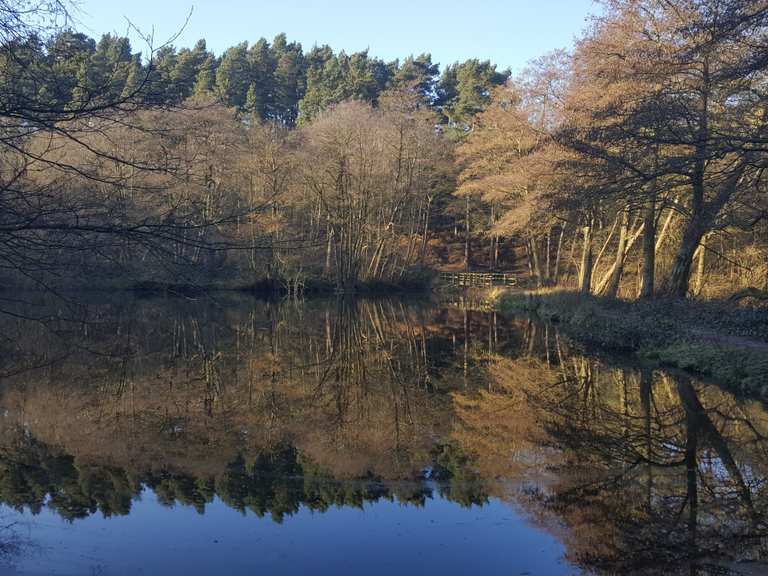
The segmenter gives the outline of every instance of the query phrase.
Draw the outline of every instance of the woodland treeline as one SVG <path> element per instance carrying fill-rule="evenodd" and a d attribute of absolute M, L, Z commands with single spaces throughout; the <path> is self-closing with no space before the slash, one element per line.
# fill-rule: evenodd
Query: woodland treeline
<path fill-rule="evenodd" d="M 747 288 L 767 289 L 768 203 L 765 190 L 768 2 L 759 0 L 606 0 L 572 49 L 542 56 L 515 78 L 490 62 L 472 59 L 442 68 L 426 54 L 388 63 L 363 52 L 349 55 L 321 45 L 307 51 L 284 36 L 235 45 L 216 57 L 201 40 L 191 49 L 149 45 L 137 53 L 126 38 L 107 34 L 97 41 L 66 26 L 66 4 L 10 1 L 0 4 L 0 271 L 4 284 L 100 283 L 116 286 L 144 282 L 273 287 L 299 291 L 312 282 L 350 291 L 364 284 L 424 282 L 437 269 L 491 269 L 518 272 L 537 286 L 571 286 L 585 293 L 627 297 L 725 295 Z"/>

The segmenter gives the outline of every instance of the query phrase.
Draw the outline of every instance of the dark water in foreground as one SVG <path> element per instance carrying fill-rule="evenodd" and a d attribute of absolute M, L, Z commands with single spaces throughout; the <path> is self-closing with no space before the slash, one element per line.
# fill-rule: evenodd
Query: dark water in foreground
<path fill-rule="evenodd" d="M 0 573 L 29 575 L 240 574 L 767 574 L 768 413 L 761 404 L 737 399 L 716 386 L 609 357 L 585 354 L 550 326 L 527 320 L 509 321 L 488 312 L 393 300 L 270 303 L 248 300 L 121 300 L 78 305 L 16 306 L 0 323 Z"/>

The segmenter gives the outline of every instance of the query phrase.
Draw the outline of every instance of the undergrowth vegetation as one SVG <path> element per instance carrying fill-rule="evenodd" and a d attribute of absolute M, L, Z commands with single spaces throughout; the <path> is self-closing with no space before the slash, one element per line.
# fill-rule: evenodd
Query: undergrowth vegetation
<path fill-rule="evenodd" d="M 742 306 L 725 302 L 694 302 L 675 299 L 644 300 L 629 302 L 616 299 L 595 297 L 562 290 L 508 293 L 499 299 L 498 308 L 507 315 L 534 313 L 543 319 L 558 323 L 566 333 L 589 346 L 634 353 L 647 360 L 708 376 L 740 392 L 768 397 L 768 307 Z"/>

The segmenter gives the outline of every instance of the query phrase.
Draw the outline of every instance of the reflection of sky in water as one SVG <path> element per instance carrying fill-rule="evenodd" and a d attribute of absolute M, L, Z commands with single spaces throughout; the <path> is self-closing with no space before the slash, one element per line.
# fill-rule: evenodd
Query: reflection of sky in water
<path fill-rule="evenodd" d="M 365 505 L 363 510 L 347 507 L 333 507 L 321 514 L 302 507 L 298 513 L 284 519 L 283 524 L 231 509 L 216 498 L 201 516 L 192 507 L 179 505 L 171 507 L 160 505 L 152 492 L 146 489 L 141 499 L 133 504 L 130 515 L 104 519 L 99 513 L 70 524 L 45 508 L 38 516 L 20 515 L 4 507 L 1 514 L 8 520 L 20 520 L 20 528 L 33 544 L 8 574 L 72 576 L 154 574 L 166 576 L 264 574 L 351 574 L 382 575 L 405 574 L 562 575 L 579 573 L 563 560 L 564 549 L 552 536 L 532 526 L 508 506 L 493 498 L 484 507 L 465 508 L 434 495 L 423 508 L 383 500 Z"/>
<path fill-rule="evenodd" d="M 730 479 L 730 473 L 721 459 L 711 452 L 705 451 L 699 458 L 701 468 L 705 470 L 715 479 L 726 484 Z M 747 463 L 738 462 L 737 465 L 743 477 L 745 484 L 750 487 L 759 487 L 765 483 L 765 479 L 759 474 L 756 475 L 752 467 Z"/>

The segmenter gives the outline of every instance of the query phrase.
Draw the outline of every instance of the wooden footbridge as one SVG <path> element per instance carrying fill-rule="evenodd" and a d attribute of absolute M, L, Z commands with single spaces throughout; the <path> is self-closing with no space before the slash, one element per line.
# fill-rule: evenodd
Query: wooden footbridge
<path fill-rule="evenodd" d="M 450 286 L 475 287 L 514 286 L 518 283 L 515 276 L 510 274 L 504 273 L 463 272 L 441 272 L 439 275 L 439 280 L 441 284 Z"/>

